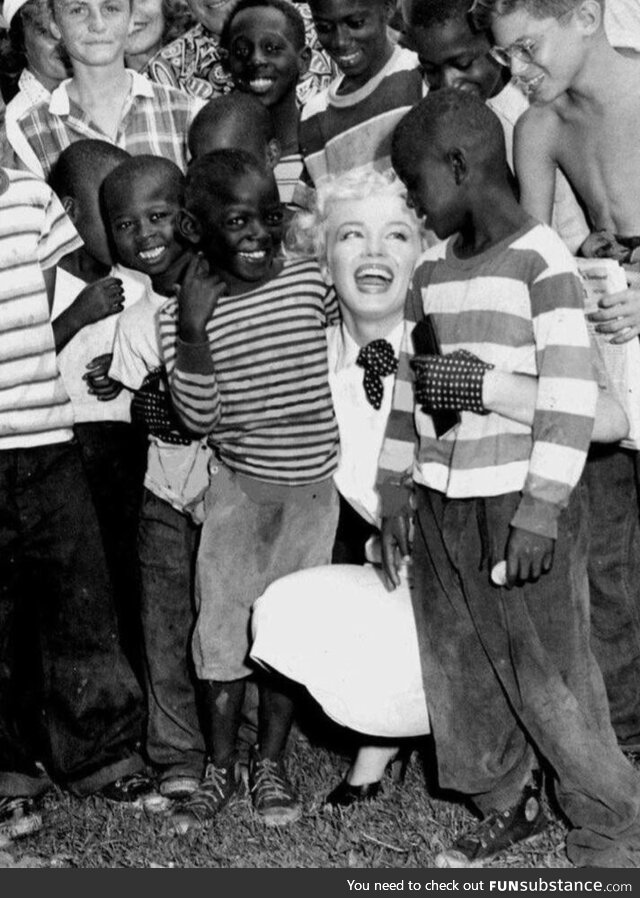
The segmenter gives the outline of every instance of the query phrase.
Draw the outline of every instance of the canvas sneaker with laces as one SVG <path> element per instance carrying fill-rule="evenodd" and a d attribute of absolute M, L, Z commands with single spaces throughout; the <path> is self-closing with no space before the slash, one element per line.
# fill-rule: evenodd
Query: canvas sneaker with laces
<path fill-rule="evenodd" d="M 25 797 L 0 797 L 0 847 L 8 844 L 15 839 L 25 836 L 38 831 L 42 828 L 42 816 L 33 798 Z"/>
<path fill-rule="evenodd" d="M 547 826 L 549 822 L 540 800 L 540 788 L 537 783 L 526 785 L 518 802 L 510 808 L 502 811 L 493 810 L 477 825 L 463 834 L 448 848 L 438 854 L 435 861 L 437 868 L 464 868 L 481 867 L 500 853 L 514 845 L 528 840 L 540 834 Z"/>
<path fill-rule="evenodd" d="M 169 817 L 168 830 L 170 834 L 179 835 L 202 828 L 222 810 L 237 791 L 238 783 L 235 758 L 231 758 L 225 766 L 216 766 L 210 761 L 207 765 L 203 779 L 196 790 L 182 800 L 176 803 Z"/>
<path fill-rule="evenodd" d="M 262 758 L 256 751 L 251 760 L 249 771 L 249 785 L 254 809 L 267 826 L 282 826 L 293 822 L 301 816 L 302 808 L 298 798 L 285 772 L 283 762 Z"/>

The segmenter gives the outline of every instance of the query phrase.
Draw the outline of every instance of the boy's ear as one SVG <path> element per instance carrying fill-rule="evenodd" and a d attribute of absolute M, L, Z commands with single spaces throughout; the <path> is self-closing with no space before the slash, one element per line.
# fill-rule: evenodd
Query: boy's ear
<path fill-rule="evenodd" d="M 575 15 L 583 33 L 589 35 L 593 34 L 599 30 L 602 24 L 603 18 L 603 12 L 601 4 L 596 0 L 582 0 L 575 11 Z"/>
<path fill-rule="evenodd" d="M 464 151 L 459 148 L 451 148 L 447 154 L 447 159 L 455 180 L 456 185 L 460 186 L 466 178 L 468 173 L 468 165 Z"/>
<path fill-rule="evenodd" d="M 299 77 L 302 78 L 308 71 L 311 63 L 312 55 L 312 51 L 309 46 L 305 45 L 298 55 L 298 67 Z"/>
<path fill-rule="evenodd" d="M 58 42 L 62 39 L 62 35 L 55 20 L 54 14 L 50 19 L 49 26 L 51 33 Z"/>
<path fill-rule="evenodd" d="M 181 209 L 178 214 L 177 219 L 177 225 L 180 235 L 191 244 L 196 245 L 200 242 L 201 236 L 201 230 L 200 223 L 194 215 L 185 209 Z"/>
<path fill-rule="evenodd" d="M 61 203 L 67 215 L 74 224 L 76 220 L 76 206 L 74 198 L 69 196 L 61 197 Z"/>
<path fill-rule="evenodd" d="M 266 149 L 266 161 L 268 166 L 273 170 L 281 159 L 282 153 L 280 142 L 276 137 L 268 141 Z"/>

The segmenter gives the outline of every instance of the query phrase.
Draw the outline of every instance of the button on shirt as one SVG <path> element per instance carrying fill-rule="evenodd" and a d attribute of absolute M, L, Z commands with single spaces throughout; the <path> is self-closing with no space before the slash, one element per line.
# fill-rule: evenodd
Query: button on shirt
<path fill-rule="evenodd" d="M 359 514 L 375 526 L 380 526 L 380 500 L 375 487 L 379 456 L 383 444 L 387 419 L 391 408 L 395 374 L 383 378 L 384 393 L 380 409 L 376 410 L 367 400 L 363 385 L 364 369 L 355 363 L 361 348 L 349 334 L 344 324 L 328 328 L 327 332 L 330 387 L 340 434 L 340 454 L 338 468 L 334 477 L 338 490 Z M 386 338 L 398 355 L 404 332 L 404 323 L 400 323 Z"/>

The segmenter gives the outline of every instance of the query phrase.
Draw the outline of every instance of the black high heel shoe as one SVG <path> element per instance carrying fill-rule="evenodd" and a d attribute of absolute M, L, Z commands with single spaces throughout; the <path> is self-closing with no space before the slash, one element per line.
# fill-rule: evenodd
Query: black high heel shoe
<path fill-rule="evenodd" d="M 327 797 L 325 801 L 325 807 L 347 807 L 361 802 L 375 799 L 380 793 L 382 786 L 381 781 L 354 786 L 350 784 L 344 779 L 338 785 Z"/>

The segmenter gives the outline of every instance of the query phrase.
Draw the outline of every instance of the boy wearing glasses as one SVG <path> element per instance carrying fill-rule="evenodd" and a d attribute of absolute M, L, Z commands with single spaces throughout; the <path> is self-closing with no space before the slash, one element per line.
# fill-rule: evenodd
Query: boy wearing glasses
<path fill-rule="evenodd" d="M 623 262 L 633 261 L 640 233 L 640 59 L 619 54 L 606 39 L 603 0 L 478 0 L 473 11 L 479 27 L 490 27 L 497 45 L 492 50 L 493 57 L 511 68 L 512 75 L 529 96 L 531 106 L 516 125 L 514 155 L 523 208 L 538 219 L 549 223 L 557 170 L 565 174 L 582 203 L 592 232 L 580 248 L 581 255 L 614 257 Z M 638 664 L 640 653 L 640 566 L 637 483 L 638 453 L 614 447 L 592 449 L 584 472 L 589 492 L 590 533 L 589 570 L 591 602 L 592 645 L 606 682 L 614 726 L 621 746 L 628 751 L 637 750 L 640 719 Z M 640 334 L 640 289 L 634 288 L 603 298 L 592 319 L 597 330 L 621 344 Z"/>

